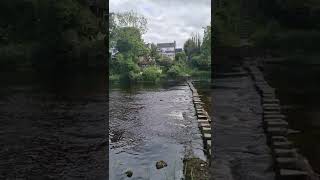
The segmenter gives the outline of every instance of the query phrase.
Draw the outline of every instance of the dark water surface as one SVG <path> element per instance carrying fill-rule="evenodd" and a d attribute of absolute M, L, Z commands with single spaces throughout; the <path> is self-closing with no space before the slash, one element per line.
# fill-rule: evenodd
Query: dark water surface
<path fill-rule="evenodd" d="M 110 163 L 109 161 L 110 173 L 110 180 L 128 179 L 124 173 L 128 170 L 132 170 L 134 175 L 130 179 L 150 179 L 154 180 L 179 179 L 183 176 L 183 158 L 194 155 L 204 159 L 202 141 L 201 137 L 194 114 L 195 112 L 192 102 L 191 92 L 186 83 L 178 84 L 164 84 L 155 86 L 151 85 L 147 86 L 132 86 L 126 87 L 118 85 L 112 85 L 110 92 L 110 114 L 109 118 L 110 130 L 109 138 L 110 144 L 109 149 Z M 156 170 L 156 161 L 163 160 L 169 165 L 162 169 Z"/>
<path fill-rule="evenodd" d="M 46 74 L 32 73 L 0 73 L 0 110 L 0 179 L 104 179 L 108 179 L 107 168 L 107 119 L 108 115 L 107 88 L 107 80 L 104 72 L 80 72 L 63 73 L 57 71 L 55 74 L 51 73 Z"/>
<path fill-rule="evenodd" d="M 320 66 L 313 65 L 291 64 L 285 64 L 281 65 L 277 64 L 267 64 L 265 67 L 265 73 L 267 81 L 276 89 L 277 96 L 280 99 L 282 111 L 287 115 L 290 127 L 301 131 L 301 134 L 293 135 L 290 137 L 297 146 L 302 154 L 306 156 L 313 167 L 319 174 L 320 172 L 320 100 Z"/>

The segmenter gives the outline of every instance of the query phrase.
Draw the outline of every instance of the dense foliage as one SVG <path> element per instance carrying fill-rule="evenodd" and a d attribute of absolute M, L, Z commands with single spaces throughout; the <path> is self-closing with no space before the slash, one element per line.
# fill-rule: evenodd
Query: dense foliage
<path fill-rule="evenodd" d="M 105 31 L 103 27 L 102 17 L 95 16 L 88 6 L 87 1 L 81 0 L 4 0 L 0 2 L 0 45 L 1 67 L 9 67 L 16 68 L 20 66 L 31 67 L 50 67 L 48 68 L 80 65 L 84 65 L 100 63 L 104 61 L 104 55 L 106 50 L 104 40 Z"/>
<path fill-rule="evenodd" d="M 110 50 L 115 50 L 110 57 L 109 61 L 110 69 L 109 80 L 136 81 L 141 81 L 156 82 L 163 78 L 168 78 L 172 79 L 191 76 L 195 71 L 202 70 L 210 71 L 211 45 L 211 31 L 209 25 L 204 31 L 203 43 L 201 43 L 200 36 L 196 35 L 187 40 L 184 46 L 184 51 L 176 53 L 174 60 L 165 55 L 161 55 L 158 51 L 156 44 L 145 45 L 142 35 L 147 31 L 147 22 L 146 18 L 134 12 L 130 11 L 131 12 L 113 13 L 115 12 L 110 13 L 109 20 L 109 40 Z"/>

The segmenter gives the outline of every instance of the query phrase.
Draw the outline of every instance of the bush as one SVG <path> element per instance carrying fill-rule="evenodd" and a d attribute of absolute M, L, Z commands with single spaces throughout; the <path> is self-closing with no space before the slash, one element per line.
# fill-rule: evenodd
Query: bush
<path fill-rule="evenodd" d="M 209 70 L 211 66 L 211 59 L 210 55 L 209 57 L 207 57 L 200 55 L 196 55 L 198 56 L 193 56 L 191 59 L 191 64 L 192 66 L 201 70 Z"/>
<path fill-rule="evenodd" d="M 191 70 L 184 64 L 180 63 L 177 63 L 170 67 L 170 68 L 167 72 L 168 76 L 172 78 L 181 77 L 186 77 L 190 75 Z"/>
<path fill-rule="evenodd" d="M 143 69 L 142 75 L 142 79 L 145 81 L 150 81 L 154 82 L 160 79 L 162 72 L 162 71 L 159 67 L 155 66 L 150 66 Z"/>

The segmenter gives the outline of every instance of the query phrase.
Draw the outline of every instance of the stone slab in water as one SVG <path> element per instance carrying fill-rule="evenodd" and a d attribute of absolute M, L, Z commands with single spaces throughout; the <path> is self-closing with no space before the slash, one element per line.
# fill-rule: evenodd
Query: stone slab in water
<path fill-rule="evenodd" d="M 278 111 L 263 111 L 263 114 L 266 115 L 280 115 L 282 114 Z"/>
<path fill-rule="evenodd" d="M 202 131 L 203 133 L 207 132 L 205 133 L 211 133 L 211 127 L 204 127 L 203 126 Z"/>
<path fill-rule="evenodd" d="M 287 149 L 293 148 L 293 147 L 292 143 L 288 141 L 286 142 L 276 142 L 278 141 L 274 142 L 273 141 L 272 145 L 274 148 L 278 148 Z"/>
<path fill-rule="evenodd" d="M 281 178 L 281 180 L 305 180 L 307 178 L 308 174 L 307 172 L 298 170 L 288 169 L 280 169 L 279 174 L 279 175 Z"/>
<path fill-rule="evenodd" d="M 209 123 L 209 121 L 207 120 L 199 120 L 196 122 L 201 123 Z"/>
<path fill-rule="evenodd" d="M 286 136 L 271 136 L 272 141 L 285 142 L 289 141 L 288 140 Z"/>
<path fill-rule="evenodd" d="M 202 127 L 211 127 L 211 124 L 207 122 L 208 123 L 199 123 L 199 126 Z"/>
<path fill-rule="evenodd" d="M 280 103 L 279 99 L 273 98 L 263 98 L 263 103 L 275 103 L 279 104 Z"/>
<path fill-rule="evenodd" d="M 208 133 L 204 133 L 203 138 L 206 140 L 211 140 L 211 134 Z"/>
<path fill-rule="evenodd" d="M 263 103 L 263 107 L 279 107 L 280 109 L 280 105 L 277 103 Z"/>
<path fill-rule="evenodd" d="M 269 121 L 266 121 L 267 128 L 268 127 L 278 127 L 287 128 L 288 127 L 288 123 L 286 121 L 282 120 L 273 120 Z"/>
<path fill-rule="evenodd" d="M 266 119 L 285 119 L 285 116 L 281 114 L 277 113 L 275 114 L 265 114 L 263 118 Z"/>
<path fill-rule="evenodd" d="M 289 169 L 293 169 L 297 168 L 297 165 L 298 159 L 293 157 L 278 157 L 277 159 L 276 157 L 276 162 L 279 167 L 282 168 Z"/>
<path fill-rule="evenodd" d="M 211 149 L 212 143 L 212 141 L 211 140 L 207 140 L 206 143 L 209 149 L 210 147 Z"/>
<path fill-rule="evenodd" d="M 275 95 L 273 94 L 266 94 L 264 93 L 262 94 L 263 98 L 275 98 Z"/>
<path fill-rule="evenodd" d="M 197 115 L 199 119 L 208 119 L 208 116 L 204 115 Z"/>
<path fill-rule="evenodd" d="M 295 149 L 291 148 L 293 149 L 283 149 L 277 148 L 273 150 L 275 155 L 278 157 L 295 157 L 296 153 L 297 153 Z"/>
<path fill-rule="evenodd" d="M 287 128 L 273 127 L 268 127 L 267 130 L 267 134 L 272 136 L 273 135 L 286 135 L 287 133 Z"/>

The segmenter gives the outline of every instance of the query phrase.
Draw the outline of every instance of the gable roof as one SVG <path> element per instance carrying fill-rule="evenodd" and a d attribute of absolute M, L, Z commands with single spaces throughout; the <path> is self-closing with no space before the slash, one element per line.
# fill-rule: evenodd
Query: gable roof
<path fill-rule="evenodd" d="M 157 47 L 160 48 L 173 47 L 175 47 L 175 43 L 159 43 L 158 42 Z"/>

